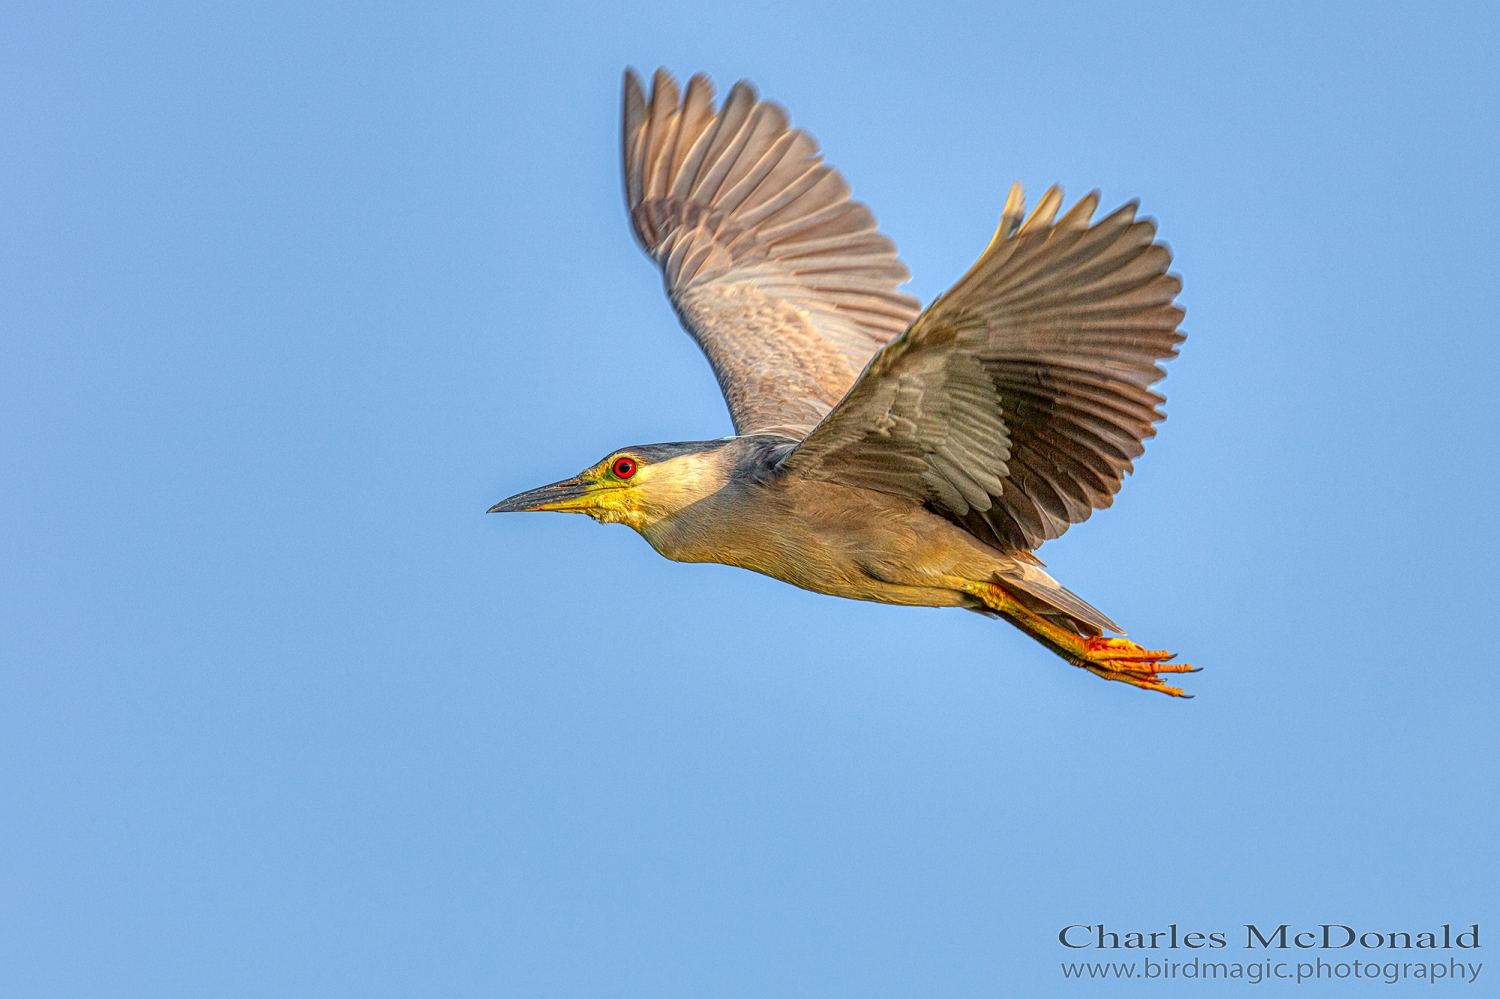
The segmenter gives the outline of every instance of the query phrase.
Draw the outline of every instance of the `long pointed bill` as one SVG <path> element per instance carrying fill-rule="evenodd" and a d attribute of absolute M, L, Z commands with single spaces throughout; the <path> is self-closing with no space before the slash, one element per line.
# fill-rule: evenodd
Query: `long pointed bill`
<path fill-rule="evenodd" d="M 494 505 L 487 512 L 492 513 L 540 511 L 582 512 L 595 506 L 591 495 L 598 487 L 597 483 L 576 478 L 572 478 L 517 494 Z"/>

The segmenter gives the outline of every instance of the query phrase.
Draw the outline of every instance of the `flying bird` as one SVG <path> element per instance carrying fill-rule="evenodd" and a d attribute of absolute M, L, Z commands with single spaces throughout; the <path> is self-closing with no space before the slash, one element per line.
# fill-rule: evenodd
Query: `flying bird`
<path fill-rule="evenodd" d="M 727 402 L 736 435 L 716 440 L 625 446 L 568 479 L 509 497 L 488 512 L 561 511 L 629 525 L 669 560 L 737 565 L 819 593 L 890 604 L 964 608 L 1009 621 L 1067 661 L 1105 679 L 1184 697 L 1161 676 L 1196 671 L 1124 638 L 1121 627 L 1053 579 L 1032 551 L 1111 502 L 1164 413 L 1152 387 L 1183 337 L 1170 251 L 1132 202 L 1092 222 L 1100 198 L 1092 192 L 1059 217 L 1063 193 L 1053 186 L 1027 217 L 1020 184 L 1012 188 L 991 243 L 970 270 L 928 307 L 896 289 L 910 277 L 895 248 L 806 132 L 790 127 L 786 112 L 741 80 L 717 108 L 711 80 L 695 74 L 684 91 L 666 70 L 656 72 L 649 97 L 633 70 L 624 76 L 622 141 L 625 193 L 634 234 L 661 271 L 667 295 L 687 332 L 705 353 Z"/>

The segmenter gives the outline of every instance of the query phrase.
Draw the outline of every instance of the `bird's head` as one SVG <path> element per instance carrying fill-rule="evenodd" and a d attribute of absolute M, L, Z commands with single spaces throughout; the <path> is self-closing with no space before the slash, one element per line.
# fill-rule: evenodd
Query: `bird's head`
<path fill-rule="evenodd" d="M 727 486 L 737 458 L 728 440 L 647 445 L 619 449 L 573 477 L 512 496 L 488 509 L 490 513 L 541 511 L 582 513 L 602 523 L 623 523 L 640 531 Z"/>

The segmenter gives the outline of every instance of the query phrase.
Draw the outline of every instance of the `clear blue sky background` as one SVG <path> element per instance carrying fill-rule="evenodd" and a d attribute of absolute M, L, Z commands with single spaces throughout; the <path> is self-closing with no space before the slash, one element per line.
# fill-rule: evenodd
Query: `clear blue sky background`
<path fill-rule="evenodd" d="M 1500 38 L 1494 5 L 1016 5 L 844 7 L 801 1 L 731 5 L 9 5 L 0 16 L 0 956 L 0 993 L 18 996 L 969 996 L 1139 993 L 1142 987 L 1062 982 L 1061 926 L 1228 931 L 1237 948 L 1246 922 L 1412 930 L 1476 922 L 1499 945 L 1497 830 L 1497 307 Z M 839 602 L 731 568 L 666 563 L 630 531 L 563 516 L 484 517 L 503 495 L 566 475 L 622 444 L 720 436 L 730 426 L 707 365 L 682 333 L 626 227 L 617 174 L 618 77 L 624 64 L 753 79 L 814 133 L 900 246 L 924 300 L 942 291 L 985 246 L 1011 180 L 1143 202 L 1178 255 L 1189 337 L 1165 384 L 1170 416 L 1115 506 L 1042 551 L 1057 577 L 1151 643 L 1204 665 L 1184 703 L 1095 680 L 1002 624 L 969 614 Z"/>

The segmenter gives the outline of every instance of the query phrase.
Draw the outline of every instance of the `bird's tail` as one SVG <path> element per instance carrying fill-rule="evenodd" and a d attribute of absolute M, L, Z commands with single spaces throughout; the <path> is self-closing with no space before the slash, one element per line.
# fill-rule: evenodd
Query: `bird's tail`
<path fill-rule="evenodd" d="M 1174 656 L 1166 650 L 1148 650 L 1124 638 L 1103 637 L 1104 630 L 1123 635 L 1123 629 L 1053 579 L 1037 565 L 1018 561 L 1014 567 L 997 573 L 994 582 L 977 586 L 974 592 L 993 613 L 1009 621 L 1066 660 L 1103 678 L 1179 697 L 1187 696 L 1182 689 L 1165 684 L 1159 675 L 1197 672 L 1191 664 L 1167 664 Z"/>
<path fill-rule="evenodd" d="M 1086 636 L 1097 636 L 1107 631 L 1122 635 L 1126 632 L 1100 611 L 1061 585 L 1038 565 L 1024 562 L 1017 562 L 1014 568 L 1005 570 L 996 574 L 996 581 L 1007 587 L 1019 600 L 1035 613 Z"/>

